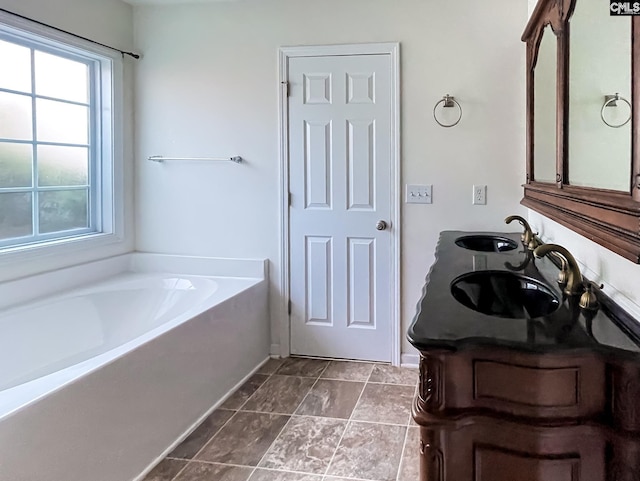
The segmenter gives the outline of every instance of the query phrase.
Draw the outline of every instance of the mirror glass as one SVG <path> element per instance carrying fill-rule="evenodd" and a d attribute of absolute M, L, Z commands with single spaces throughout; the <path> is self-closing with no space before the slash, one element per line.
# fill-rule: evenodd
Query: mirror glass
<path fill-rule="evenodd" d="M 557 76 L 556 72 L 557 64 L 557 39 L 549 24 L 543 30 L 533 75 L 534 91 L 534 149 L 533 154 L 534 180 L 540 182 L 556 182 L 556 108 L 557 98 L 556 94 Z"/>
<path fill-rule="evenodd" d="M 629 192 L 631 177 L 631 121 L 625 122 L 631 115 L 630 105 L 624 100 L 611 101 L 603 110 L 607 95 L 618 95 L 631 103 L 631 16 L 609 16 L 609 3 L 601 0 L 579 0 L 570 21 L 569 58 L 569 135 L 568 167 L 569 183 L 573 185 L 625 191 Z"/>

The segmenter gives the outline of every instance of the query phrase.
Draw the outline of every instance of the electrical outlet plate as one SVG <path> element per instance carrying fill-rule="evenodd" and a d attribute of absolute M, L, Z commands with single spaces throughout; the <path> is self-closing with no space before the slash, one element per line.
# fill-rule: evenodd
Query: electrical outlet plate
<path fill-rule="evenodd" d="M 406 203 L 425 204 L 432 204 L 432 185 L 424 185 L 406 184 Z"/>
<path fill-rule="evenodd" d="M 487 186 L 485 185 L 473 185 L 473 199 L 472 203 L 475 205 L 486 205 L 486 200 Z"/>

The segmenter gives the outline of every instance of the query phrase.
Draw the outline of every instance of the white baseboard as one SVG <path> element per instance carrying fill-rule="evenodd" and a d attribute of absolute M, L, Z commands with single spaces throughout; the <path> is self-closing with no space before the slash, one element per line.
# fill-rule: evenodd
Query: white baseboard
<path fill-rule="evenodd" d="M 419 354 L 407 353 L 401 353 L 401 362 L 400 366 L 408 368 L 419 368 L 419 361 L 420 357 Z M 280 344 L 272 344 L 270 351 L 270 357 L 274 359 L 278 359 L 282 357 L 280 353 Z M 319 359 L 325 359 L 324 357 Z"/>
<path fill-rule="evenodd" d="M 419 354 L 414 354 L 405 353 L 401 354 L 401 367 L 414 368 L 418 368 L 419 366 L 419 361 L 420 357 Z"/>

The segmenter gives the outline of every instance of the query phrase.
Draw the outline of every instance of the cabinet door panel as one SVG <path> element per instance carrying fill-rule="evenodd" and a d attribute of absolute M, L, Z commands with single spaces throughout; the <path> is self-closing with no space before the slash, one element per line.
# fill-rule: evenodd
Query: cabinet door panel
<path fill-rule="evenodd" d="M 610 468 L 611 446 L 609 439 L 611 432 L 608 428 L 596 425 L 576 424 L 564 426 L 540 426 L 483 416 L 465 416 L 453 419 L 426 415 L 419 417 L 418 421 L 421 426 L 421 481 L 605 481 Z M 626 437 L 613 445 L 613 453 L 622 473 L 636 453 L 635 444 L 629 447 Z"/>
<path fill-rule="evenodd" d="M 578 481 L 580 460 L 576 458 L 556 459 L 548 459 L 529 457 L 522 454 L 500 451 L 488 448 L 476 447 L 474 452 L 475 462 L 475 481 Z"/>

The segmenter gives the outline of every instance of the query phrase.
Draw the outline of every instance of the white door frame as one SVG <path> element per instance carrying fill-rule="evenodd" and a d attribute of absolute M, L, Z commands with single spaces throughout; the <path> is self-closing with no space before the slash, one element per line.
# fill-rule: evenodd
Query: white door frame
<path fill-rule="evenodd" d="M 280 169 L 279 177 L 280 191 L 280 225 L 279 242 L 281 247 L 279 288 L 282 295 L 280 305 L 274 310 L 279 312 L 278 319 L 280 323 L 280 356 L 285 357 L 290 356 L 290 324 L 289 301 L 290 297 L 289 220 L 289 188 L 288 87 L 287 83 L 289 58 L 298 57 L 366 55 L 390 55 L 391 65 L 391 148 L 391 176 L 390 181 L 391 203 L 390 233 L 391 237 L 391 267 L 390 277 L 392 281 L 391 297 L 391 359 L 393 365 L 399 366 L 401 353 L 400 282 L 400 245 L 401 240 L 400 199 L 401 188 L 400 165 L 400 43 L 372 43 L 370 44 L 359 44 L 283 47 L 279 49 L 279 147 Z"/>

